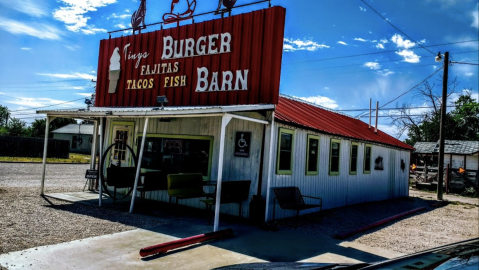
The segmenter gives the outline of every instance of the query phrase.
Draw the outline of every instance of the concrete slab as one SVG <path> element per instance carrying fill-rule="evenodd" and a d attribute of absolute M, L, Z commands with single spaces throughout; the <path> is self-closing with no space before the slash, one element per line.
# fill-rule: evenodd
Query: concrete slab
<path fill-rule="evenodd" d="M 165 254 L 141 258 L 138 253 L 141 248 L 212 231 L 212 225 L 207 225 L 204 218 L 182 215 L 165 215 L 160 218 L 167 220 L 167 223 L 146 230 L 140 229 L 53 245 L 34 248 L 0 255 L 0 264 L 10 269 L 142 269 L 209 269 L 234 264 L 261 262 L 308 262 L 331 263 L 338 262 L 345 263 L 372 262 L 387 259 L 400 254 L 395 254 L 391 252 L 352 243 L 339 241 L 328 237 L 317 236 L 297 231 L 282 229 L 274 232 L 264 231 L 252 225 L 220 221 L 220 229 L 232 228 L 235 235 L 231 238 L 191 246 L 171 251 Z M 62 198 L 67 199 L 75 194 L 63 194 Z M 89 196 L 85 196 L 84 200 L 90 200 Z"/>

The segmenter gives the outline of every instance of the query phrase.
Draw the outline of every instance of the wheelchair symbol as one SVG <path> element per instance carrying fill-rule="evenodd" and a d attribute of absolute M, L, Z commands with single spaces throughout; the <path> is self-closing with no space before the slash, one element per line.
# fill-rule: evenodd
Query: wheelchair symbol
<path fill-rule="evenodd" d="M 246 140 L 243 138 L 244 134 L 241 134 L 241 138 L 238 142 L 238 146 L 241 148 L 243 148 L 247 146 L 248 146 Z"/>

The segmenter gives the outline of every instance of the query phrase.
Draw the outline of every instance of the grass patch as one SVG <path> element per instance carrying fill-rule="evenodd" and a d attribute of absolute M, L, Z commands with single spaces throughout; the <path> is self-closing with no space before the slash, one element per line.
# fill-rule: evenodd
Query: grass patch
<path fill-rule="evenodd" d="M 52 158 L 47 158 L 47 162 L 50 163 L 83 163 L 87 164 L 90 163 L 91 157 L 90 155 L 86 154 L 84 154 L 70 153 L 68 159 Z M 22 157 L 0 157 L 0 161 L 19 162 L 40 162 L 40 164 L 43 160 L 42 158 Z"/>

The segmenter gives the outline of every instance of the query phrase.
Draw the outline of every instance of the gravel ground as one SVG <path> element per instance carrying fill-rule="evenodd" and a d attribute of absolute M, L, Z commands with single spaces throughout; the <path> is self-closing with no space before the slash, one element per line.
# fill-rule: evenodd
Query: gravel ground
<path fill-rule="evenodd" d="M 0 163 L 0 254 L 39 246 L 48 245 L 139 228 L 151 227 L 162 223 L 157 218 L 137 215 L 133 218 L 127 213 L 78 204 L 74 204 L 53 199 L 46 200 L 39 196 L 42 165 L 36 164 Z M 45 193 L 73 191 L 81 191 L 85 183 L 84 174 L 89 165 L 66 165 L 48 164 L 47 169 L 47 178 L 45 184 Z"/>
<path fill-rule="evenodd" d="M 451 243 L 472 238 L 479 237 L 479 206 L 471 204 L 452 202 L 436 207 L 432 206 L 438 201 L 432 200 L 437 195 L 425 192 L 414 191 L 414 197 L 405 198 L 387 201 L 366 203 L 329 210 L 302 216 L 297 220 L 293 219 L 283 220 L 278 223 L 279 227 L 289 228 L 315 234 L 334 237 L 334 236 L 410 210 L 425 206 L 427 209 L 387 223 L 383 225 L 352 236 L 343 240 L 357 242 L 372 247 L 377 247 L 402 253 L 410 253 Z M 448 199 L 453 200 L 452 195 Z"/>
<path fill-rule="evenodd" d="M 139 228 L 145 228 L 161 224 L 158 218 L 140 215 L 132 215 L 122 212 L 49 199 L 51 203 L 39 196 L 39 190 L 42 164 L 0 163 L 0 254 L 40 246 L 64 242 Z M 327 210 L 293 219 L 278 221 L 279 228 L 289 228 L 326 236 L 334 236 L 405 211 L 425 206 L 426 210 L 403 218 L 345 239 L 347 241 L 359 242 L 366 245 L 404 253 L 409 253 L 436 246 L 479 236 L 479 209 L 477 205 L 454 203 L 432 208 L 434 194 L 418 192 L 413 197 L 381 202 L 366 203 L 331 210 Z M 47 169 L 47 179 L 45 185 L 45 193 L 73 191 L 81 191 L 85 182 L 84 173 L 89 165 L 80 165 L 48 164 Z"/>

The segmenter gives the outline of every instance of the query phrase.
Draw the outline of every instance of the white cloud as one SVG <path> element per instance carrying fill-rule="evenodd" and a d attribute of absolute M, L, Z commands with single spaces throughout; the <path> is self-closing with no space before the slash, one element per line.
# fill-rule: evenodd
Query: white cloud
<path fill-rule="evenodd" d="M 342 41 L 339 41 L 337 43 L 339 44 L 346 45 L 348 44 Z"/>
<path fill-rule="evenodd" d="M 362 38 L 354 38 L 354 40 L 364 42 L 368 41 Z"/>
<path fill-rule="evenodd" d="M 283 50 L 286 52 L 292 52 L 300 50 L 315 51 L 319 49 L 327 48 L 331 47 L 323 44 L 321 44 L 317 43 L 311 40 L 305 39 L 301 40 L 297 39 L 296 40 L 285 38 L 284 39 Z"/>
<path fill-rule="evenodd" d="M 111 4 L 116 3 L 116 0 L 86 0 L 82 1 L 74 0 L 60 0 L 67 6 L 63 6 L 53 12 L 54 18 L 65 23 L 67 29 L 74 32 L 79 32 L 81 29 L 83 33 L 87 34 L 91 34 L 96 33 L 95 29 L 87 29 L 83 31 L 83 28 L 87 27 L 87 22 L 90 17 L 84 17 L 85 14 L 91 11 L 97 11 L 97 8 L 105 6 Z"/>
<path fill-rule="evenodd" d="M 27 35 L 35 37 L 42 39 L 57 40 L 61 40 L 61 32 L 57 29 L 51 26 L 46 24 L 36 23 L 29 23 L 28 25 L 22 22 L 7 19 L 3 17 L 0 17 L 0 28 L 15 35 Z"/>
<path fill-rule="evenodd" d="M 132 14 L 124 14 L 118 15 L 115 13 L 114 13 L 108 17 L 107 18 L 108 21 L 110 18 L 120 19 L 123 19 L 128 18 L 132 16 Z M 127 12 L 129 12 L 128 10 Z"/>
<path fill-rule="evenodd" d="M 43 73 L 36 73 L 36 75 L 46 76 L 60 78 L 79 78 L 89 80 L 96 80 L 97 77 L 93 75 L 89 74 L 81 73 L 65 74 L 61 74 Z"/>
<path fill-rule="evenodd" d="M 325 90 L 329 90 L 331 88 L 329 87 L 324 87 Z"/>
<path fill-rule="evenodd" d="M 366 8 L 364 8 L 360 6 L 359 9 L 360 7 L 360 11 L 366 12 Z"/>
<path fill-rule="evenodd" d="M 94 28 L 87 26 L 87 28 L 85 29 L 81 29 L 81 30 L 83 33 L 88 35 L 92 34 L 101 33 L 99 32 L 103 33 L 106 33 L 107 31 L 106 29 Z"/>
<path fill-rule="evenodd" d="M 332 109 L 339 107 L 339 106 L 336 101 L 327 97 L 320 96 L 318 95 L 319 96 L 305 97 L 296 97 L 298 98 L 315 104 Z"/>
<path fill-rule="evenodd" d="M 380 42 L 384 44 L 389 42 L 388 41 L 387 39 L 386 39 L 381 39 Z"/>
<path fill-rule="evenodd" d="M 471 72 L 469 72 L 464 75 L 468 76 L 472 76 L 475 75 Z"/>
<path fill-rule="evenodd" d="M 409 40 L 402 39 L 404 38 L 398 34 L 395 34 L 391 39 L 392 42 L 395 43 L 398 48 L 403 48 L 408 49 L 415 46 L 415 43 L 414 43 Z"/>
<path fill-rule="evenodd" d="M 377 73 L 378 74 L 382 76 L 386 77 L 390 75 L 394 74 L 394 72 L 389 70 L 390 69 L 384 69 L 382 70 L 378 70 Z"/>
<path fill-rule="evenodd" d="M 76 45 L 64 45 L 64 47 L 72 51 L 76 51 L 76 50 L 81 48 L 80 46 Z"/>
<path fill-rule="evenodd" d="M 470 13 L 473 18 L 473 23 L 472 21 L 471 26 L 477 28 L 475 29 L 479 29 L 478 15 L 479 13 L 479 2 L 478 4 L 475 9 L 475 10 Z"/>
<path fill-rule="evenodd" d="M 22 47 L 21 50 L 25 50 L 28 51 L 32 50 L 32 48 L 24 47 Z"/>
<path fill-rule="evenodd" d="M 26 106 L 25 108 L 21 108 L 22 110 L 25 109 L 49 106 L 55 104 L 64 103 L 57 106 L 60 107 L 66 108 L 71 107 L 74 103 L 75 102 L 62 103 L 66 101 L 62 100 L 57 100 L 49 98 L 36 98 L 24 97 L 20 97 L 15 100 L 11 101 L 8 101 L 8 103 L 14 104 L 22 106 Z M 22 111 L 22 113 L 26 113 L 30 111 Z M 36 111 L 32 111 L 33 113 Z"/>
<path fill-rule="evenodd" d="M 92 94 L 90 93 L 76 93 L 76 95 L 84 96 L 87 97 L 91 97 Z"/>
<path fill-rule="evenodd" d="M 38 1 L 26 0 L 14 0 L 16 1 L 8 0 L 0 0 L 0 3 L 7 7 L 31 16 L 38 17 L 46 16 L 48 13 L 42 6 L 38 4 Z"/>
<path fill-rule="evenodd" d="M 120 24 L 115 25 L 115 27 L 122 29 L 128 28 L 126 26 L 120 23 Z"/>
<path fill-rule="evenodd" d="M 402 50 L 398 52 L 395 53 L 405 58 L 402 60 L 405 62 L 412 63 L 416 63 L 420 62 L 420 56 L 416 55 L 413 51 L 407 50 Z"/>
<path fill-rule="evenodd" d="M 381 67 L 379 63 L 375 62 L 366 62 L 363 66 L 370 68 L 372 70 L 377 70 L 381 68 L 379 67 Z"/>
<path fill-rule="evenodd" d="M 377 45 L 376 43 L 376 48 L 383 49 L 385 48 L 383 44 L 379 43 Z"/>

